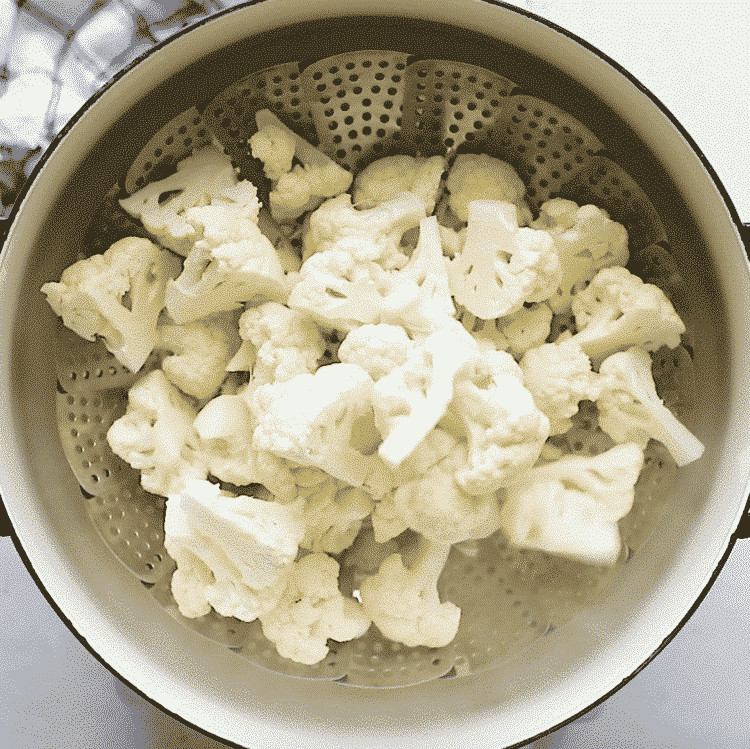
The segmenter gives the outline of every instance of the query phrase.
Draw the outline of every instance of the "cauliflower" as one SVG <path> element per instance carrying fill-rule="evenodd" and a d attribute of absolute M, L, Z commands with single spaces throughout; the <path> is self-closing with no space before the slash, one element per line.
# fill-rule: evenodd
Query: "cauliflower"
<path fill-rule="evenodd" d="M 253 437 L 253 447 L 299 464 L 318 467 L 340 480 L 353 486 L 362 486 L 371 474 L 378 469 L 376 455 L 365 456 L 350 445 L 356 421 L 371 412 L 373 381 L 365 371 L 352 364 L 339 363 L 322 367 L 314 374 L 301 374 L 287 382 L 261 385 L 253 396 L 258 409 L 258 421 Z"/>
<path fill-rule="evenodd" d="M 556 292 L 547 300 L 555 314 L 570 310 L 571 297 L 585 288 L 600 269 L 612 266 L 625 266 L 629 258 L 627 231 L 622 225 L 609 219 L 606 212 L 592 205 L 578 206 L 575 202 L 557 197 L 541 205 L 539 218 L 532 227 L 548 231 L 554 240 L 562 271 L 560 284 Z"/>
<path fill-rule="evenodd" d="M 474 340 L 457 322 L 448 318 L 454 324 L 433 332 L 409 353 L 406 362 L 375 383 L 372 400 L 376 426 L 383 438 L 378 453 L 389 466 L 398 466 L 408 457 L 445 414 L 454 393 L 454 380 L 459 371 L 474 359 L 477 350 Z"/>
<path fill-rule="evenodd" d="M 61 317 L 66 326 L 90 342 L 101 336 L 109 351 L 133 373 L 140 370 L 157 342 L 157 322 L 165 302 L 165 289 L 168 282 L 180 273 L 180 261 L 168 252 L 161 250 L 149 240 L 131 237 L 120 240 L 109 247 L 104 254 L 80 260 L 65 269 L 59 282 L 46 283 L 41 288 L 54 312 Z"/>
<path fill-rule="evenodd" d="M 236 221 L 231 211 L 220 206 L 208 206 L 187 212 L 188 219 L 202 234 L 185 260 L 182 275 L 167 284 L 166 305 L 172 318 L 179 324 L 190 322 L 216 312 L 241 309 L 242 303 L 259 295 L 284 302 L 289 294 L 289 287 L 274 246 L 253 221 Z"/>
<path fill-rule="evenodd" d="M 521 471 L 532 466 L 538 458 L 550 431 L 549 419 L 536 407 L 531 394 L 523 385 L 523 375 L 519 366 L 510 355 L 502 351 L 478 352 L 472 364 L 456 380 L 451 411 L 461 420 L 468 438 L 469 457 L 467 466 L 456 471 L 455 478 L 462 490 L 474 495 L 491 493 L 506 485 Z"/>
<path fill-rule="evenodd" d="M 600 365 L 600 374 L 603 380 L 603 388 L 597 402 L 599 409 L 599 423 L 602 429 L 618 443 L 635 442 L 644 450 L 649 438 L 654 438 L 666 447 L 679 466 L 684 466 L 700 458 L 704 450 L 702 443 L 679 421 L 658 396 L 652 374 L 652 361 L 647 351 L 638 347 L 631 347 L 625 351 L 612 354 Z"/>
<path fill-rule="evenodd" d="M 426 217 L 424 200 L 412 193 L 404 193 L 374 208 L 367 210 L 355 210 L 350 195 L 344 194 L 326 201 L 310 216 L 309 229 L 305 235 L 303 259 L 307 260 L 315 253 L 333 250 L 343 250 L 357 262 L 366 261 L 376 262 L 386 270 L 400 268 L 408 261 L 398 246 L 403 233 L 417 226 L 422 219 Z"/>
<path fill-rule="evenodd" d="M 484 320 L 497 318 L 520 310 L 525 302 L 543 301 L 553 294 L 560 281 L 560 267 L 553 240 L 547 232 L 526 228 L 519 229 L 514 206 L 509 203 L 494 201 L 474 201 L 469 205 L 468 214 L 469 222 L 464 246 L 460 255 L 447 262 L 451 289 L 457 303 L 464 305 L 471 313 Z"/>
<path fill-rule="evenodd" d="M 525 307 L 498 322 L 502 326 L 500 331 L 511 353 L 515 356 L 519 356 L 530 349 L 543 345 L 550 333 L 553 314 L 547 303 L 535 304 L 530 307 Z"/>
<path fill-rule="evenodd" d="M 567 556 L 592 564 L 611 565 L 617 561 L 622 546 L 617 521 L 629 512 L 634 500 L 634 487 L 643 463 L 643 450 L 633 442 L 614 447 L 595 457 L 565 457 L 551 463 L 530 469 L 506 489 L 506 499 L 500 511 L 502 527 L 510 542 L 514 545 Z"/>
<path fill-rule="evenodd" d="M 252 437 L 256 422 L 250 407 L 249 400 L 244 394 L 222 394 L 209 401 L 198 414 L 193 423 L 194 427 L 201 439 L 202 454 L 208 465 L 210 474 L 221 480 L 240 486 L 258 483 L 264 486 L 273 494 L 276 501 L 286 504 L 297 499 L 296 483 L 289 464 L 276 456 L 266 452 L 255 450 L 252 445 Z"/>
<path fill-rule="evenodd" d="M 226 207 L 237 218 L 257 222 L 260 207 L 255 186 L 248 181 L 239 181 L 229 158 L 213 146 L 206 146 L 178 163 L 176 173 L 160 181 L 152 182 L 128 198 L 120 200 L 121 207 L 135 218 L 140 219 L 145 229 L 163 246 L 183 256 L 187 256 L 199 235 L 194 225 L 187 220 L 186 213 L 189 208 L 209 205 Z"/>
<path fill-rule="evenodd" d="M 365 613 L 361 604 L 352 598 L 343 596 L 338 589 L 339 563 L 324 553 L 314 553 L 306 556 L 294 565 L 285 590 L 276 607 L 260 616 L 264 635 L 274 644 L 281 656 L 306 665 L 312 665 L 323 660 L 328 653 L 327 639 L 332 639 L 340 642 L 354 639 L 364 634 L 370 628 L 371 620 Z"/>
<path fill-rule="evenodd" d="M 373 509 L 373 503 L 364 490 L 358 488 L 343 486 L 334 479 L 329 478 L 316 487 L 314 491 L 306 500 L 303 512 L 305 523 L 305 535 L 299 546 L 315 552 L 325 552 L 336 554 L 351 546 L 360 530 L 363 520 L 370 515 Z"/>
<path fill-rule="evenodd" d="M 609 267 L 598 272 L 588 287 L 573 297 L 572 308 L 579 332 L 569 340 L 577 342 L 583 351 L 593 359 L 637 344 L 653 352 L 664 345 L 674 348 L 680 344 L 681 336 L 686 329 L 670 302 L 659 288 L 651 284 L 647 284 L 623 267 Z"/>
<path fill-rule="evenodd" d="M 325 342 L 318 328 L 308 315 L 275 302 L 268 302 L 257 307 L 246 310 L 239 319 L 239 333 L 243 341 L 241 350 L 228 366 L 228 370 L 253 369 L 253 387 L 272 382 L 285 382 L 302 373 L 312 373 L 317 369 L 318 363 L 325 350 Z"/>
<path fill-rule="evenodd" d="M 447 325 L 451 325 L 456 309 L 452 297 L 446 262 L 444 257 L 436 217 L 430 217 L 420 220 L 419 240 L 407 264 L 399 271 L 392 271 L 388 278 L 389 282 L 381 316 L 382 322 L 400 324 L 414 337 L 423 337 Z"/>
<path fill-rule="evenodd" d="M 181 613 L 188 618 L 203 616 L 213 607 L 221 616 L 230 616 L 249 622 L 272 609 L 281 599 L 297 553 L 303 526 L 296 508 L 281 505 L 247 496 L 235 496 L 221 491 L 219 487 L 207 481 L 189 481 L 182 490 L 169 496 L 166 504 L 165 525 L 165 548 L 178 565 L 172 579 L 172 591 Z"/>
<path fill-rule="evenodd" d="M 185 393 L 202 400 L 216 393 L 226 376 L 226 368 L 229 361 L 237 351 L 240 344 L 235 315 L 226 313 L 220 313 L 185 325 L 177 325 L 166 323 L 159 324 L 157 348 L 169 350 L 173 353 L 162 360 L 162 368 L 168 380 L 178 387 Z"/>
<path fill-rule="evenodd" d="M 308 211 L 316 209 L 324 199 L 336 196 L 347 191 L 352 184 L 352 174 L 344 169 L 287 127 L 267 108 L 256 113 L 257 132 L 249 139 L 252 155 L 263 162 L 265 172 L 275 185 L 269 196 L 270 210 L 274 219 L 282 223 L 292 222 Z M 295 156 L 302 164 L 293 165 Z"/>
<path fill-rule="evenodd" d="M 410 192 L 419 196 L 425 204 L 427 215 L 433 214 L 440 189 L 441 177 L 448 167 L 444 156 L 416 157 L 401 155 L 384 157 L 376 160 L 359 173 L 355 178 L 352 191 L 355 205 L 361 209 L 373 208 L 396 197 L 402 192 Z"/>
<path fill-rule="evenodd" d="M 392 554 L 382 563 L 377 574 L 366 578 L 359 587 L 364 610 L 385 637 L 412 647 L 420 646 L 439 647 L 447 645 L 457 634 L 461 610 L 451 602 L 440 602 L 437 583 L 448 557 L 451 545 L 421 539 L 412 564 L 408 568 L 404 566 L 401 554 Z"/>
<path fill-rule="evenodd" d="M 462 489 L 456 481 L 456 476 L 467 469 L 468 459 L 467 445 L 464 441 L 458 442 L 454 440 L 450 453 L 425 471 L 421 477 L 401 485 L 395 491 L 393 499 L 396 515 L 404 521 L 407 527 L 436 542 L 449 544 L 488 537 L 500 527 L 499 514 L 499 501 L 494 491 L 480 494 L 476 492 L 471 495 Z"/>
<path fill-rule="evenodd" d="M 520 362 L 526 389 L 530 392 L 536 405 L 550 420 L 550 434 L 554 435 L 566 433 L 572 426 L 570 419 L 578 410 L 578 405 L 581 400 L 596 400 L 601 392 L 601 378 L 592 371 L 590 360 L 577 344 L 569 339 L 567 342 L 545 344 L 527 351 Z"/>
<path fill-rule="evenodd" d="M 357 365 L 363 369 L 376 381 L 391 373 L 393 369 L 404 364 L 414 346 L 403 327 L 397 325 L 381 324 L 366 324 L 349 332 L 339 347 L 338 354 L 340 361 Z"/>
<path fill-rule="evenodd" d="M 199 437 L 193 426 L 196 413 L 188 401 L 167 379 L 162 370 L 154 370 L 137 381 L 129 391 L 126 413 L 112 424 L 107 433 L 107 441 L 114 452 L 134 468 L 141 471 L 141 484 L 147 491 L 164 496 L 181 491 L 189 479 L 206 479 L 208 468 L 203 456 Z"/>
<path fill-rule="evenodd" d="M 319 325 L 349 332 L 361 325 L 375 323 L 380 320 L 386 281 L 385 271 L 373 261 L 358 262 L 347 252 L 335 249 L 313 255 L 302 265 L 299 282 L 292 290 L 288 300 L 289 307 L 310 315 Z"/>
<path fill-rule="evenodd" d="M 526 189 L 524 184 L 511 165 L 498 159 L 482 154 L 461 154 L 456 159 L 447 178 L 446 187 L 450 195 L 450 207 L 458 218 L 463 222 L 469 221 L 470 203 L 474 201 L 500 201 L 514 205 L 516 226 L 528 226 L 533 218 L 524 197 Z"/>

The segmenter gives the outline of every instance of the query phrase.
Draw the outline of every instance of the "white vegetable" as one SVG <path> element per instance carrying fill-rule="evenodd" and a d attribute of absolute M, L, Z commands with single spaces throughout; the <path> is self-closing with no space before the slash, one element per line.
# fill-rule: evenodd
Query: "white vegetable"
<path fill-rule="evenodd" d="M 107 440 L 113 451 L 134 468 L 141 471 L 141 484 L 147 491 L 164 496 L 180 492 L 189 479 L 206 479 L 208 470 L 198 435 L 193 426 L 196 413 L 190 403 L 167 379 L 162 370 L 155 370 L 140 379 L 129 391 L 126 413 L 112 424 L 107 433 Z"/>
<path fill-rule="evenodd" d="M 246 496 L 237 497 L 221 492 L 218 486 L 206 481 L 190 481 L 179 493 L 171 494 L 167 501 L 165 521 L 165 547 L 178 565 L 172 581 L 172 590 L 182 614 L 189 617 L 202 616 L 212 607 L 223 616 L 232 616 L 244 621 L 252 621 L 273 608 L 281 598 L 302 537 L 303 524 L 295 508 Z"/>
<path fill-rule="evenodd" d="M 276 647 L 281 656 L 306 665 L 312 665 L 323 660 L 328 653 L 327 639 L 332 639 L 341 642 L 354 639 L 364 634 L 372 622 L 359 602 L 340 593 L 338 587 L 339 564 L 332 558 L 323 553 L 315 553 L 307 556 L 294 565 L 283 595 L 274 609 L 260 616 L 264 634 Z"/>
<path fill-rule="evenodd" d="M 658 396 L 652 374 L 652 361 L 647 351 L 638 347 L 632 347 L 627 350 L 610 355 L 600 366 L 603 387 L 597 403 L 600 411 L 599 420 L 600 427 L 618 443 L 635 442 L 644 450 L 650 437 L 660 441 L 668 450 L 679 466 L 684 466 L 700 458 L 704 450 L 703 444 L 679 421 Z"/>
<path fill-rule="evenodd" d="M 551 463 L 528 470 L 506 489 L 506 500 L 500 511 L 502 527 L 510 542 L 515 545 L 567 556 L 592 564 L 611 565 L 617 561 L 622 546 L 617 521 L 629 512 L 634 500 L 634 487 L 643 463 L 643 451 L 635 443 L 626 443 L 594 457 L 565 457 Z"/>
<path fill-rule="evenodd" d="M 152 182 L 128 198 L 121 200 L 120 204 L 130 215 L 141 220 L 146 230 L 163 246 L 185 256 L 193 247 L 199 236 L 194 225 L 187 219 L 186 210 L 198 206 L 212 205 L 226 207 L 239 219 L 246 219 L 257 223 L 260 206 L 255 186 L 248 181 L 239 182 L 230 159 L 213 146 L 207 146 L 178 163 L 176 173 L 160 181 Z"/>
<path fill-rule="evenodd" d="M 54 312 L 62 318 L 64 324 L 83 338 L 93 342 L 99 335 L 111 353 L 133 372 L 139 371 L 158 341 L 157 322 L 165 302 L 165 290 L 167 282 L 178 275 L 180 266 L 178 259 L 146 239 L 136 238 L 125 238 L 113 244 L 104 254 L 77 261 L 64 271 L 59 282 L 46 283 L 41 288 Z"/>
<path fill-rule="evenodd" d="M 561 275 L 558 257 L 551 237 L 547 232 L 528 228 L 519 229 L 514 206 L 510 203 L 495 201 L 472 201 L 468 208 L 468 224 L 465 242 L 461 254 L 447 262 L 451 290 L 457 302 L 481 319 L 488 320 L 507 315 L 521 309 L 524 302 L 544 301 L 557 289 Z"/>
<path fill-rule="evenodd" d="M 416 558 L 407 569 L 400 554 L 393 554 L 384 561 L 376 575 L 366 578 L 359 588 L 365 612 L 388 639 L 411 646 L 443 647 L 455 637 L 460 619 L 460 609 L 450 602 L 440 602 L 437 586 L 438 579 L 445 565 L 450 549 L 450 544 L 442 544 L 423 539 L 417 549 Z"/>

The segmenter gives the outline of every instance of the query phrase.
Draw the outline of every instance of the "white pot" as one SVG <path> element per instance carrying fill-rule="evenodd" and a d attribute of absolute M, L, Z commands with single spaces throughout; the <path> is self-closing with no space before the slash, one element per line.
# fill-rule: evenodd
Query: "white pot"
<path fill-rule="evenodd" d="M 685 133 L 634 81 L 582 44 L 517 11 L 477 0 L 423 3 L 406 8 L 397 0 L 316 2 L 269 0 L 222 14 L 159 47 L 104 89 L 54 143 L 17 205 L 0 262 L 0 434 L 3 442 L 0 489 L 29 568 L 60 614 L 89 649 L 117 675 L 164 710 L 224 740 L 248 747 L 340 747 L 353 742 L 362 747 L 431 747 L 441 740 L 458 739 L 466 745 L 509 746 L 526 741 L 571 719 L 622 685 L 665 645 L 699 602 L 731 549 L 745 507 L 750 473 L 750 353 L 750 274 L 731 204 Z M 153 132 L 196 100 L 204 101 L 247 72 L 292 59 L 323 57 L 347 49 L 387 49 L 400 46 L 423 56 L 450 58 L 450 50 L 415 24 L 418 19 L 447 23 L 496 39 L 519 48 L 516 72 L 500 71 L 522 84 L 533 81 L 535 94 L 571 112 L 609 144 L 614 159 L 642 181 L 662 217 L 687 286 L 687 322 L 695 331 L 696 373 L 703 395 L 694 431 L 707 447 L 703 460 L 680 471 L 672 508 L 647 544 L 613 581 L 609 594 L 586 615 L 544 637 L 492 672 L 397 690 L 372 690 L 290 678 L 254 668 L 225 647 L 201 638 L 168 615 L 108 550 L 88 520 L 55 430 L 55 370 L 50 348 L 56 323 L 38 289 L 71 262 L 95 202 L 128 167 Z M 333 23 L 327 35 L 254 37 L 281 27 L 334 15 L 354 17 L 358 21 Z M 490 68 L 495 49 L 477 46 L 475 63 Z M 364 13 L 401 18 L 402 22 L 363 23 Z M 400 23 L 403 35 L 388 42 L 388 32 Z M 614 113 L 604 117 L 597 98 Z"/>

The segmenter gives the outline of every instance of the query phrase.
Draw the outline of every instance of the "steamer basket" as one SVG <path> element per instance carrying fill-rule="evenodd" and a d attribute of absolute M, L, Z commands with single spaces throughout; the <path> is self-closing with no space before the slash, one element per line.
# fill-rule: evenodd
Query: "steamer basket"
<path fill-rule="evenodd" d="M 742 511 L 748 461 L 747 397 L 738 386 L 746 374 L 748 275 L 728 204 L 680 132 L 637 87 L 588 50 L 519 13 L 477 2 L 403 13 L 396 3 L 367 4 L 368 11 L 384 14 L 368 20 L 353 12 L 363 4 L 337 3 L 352 16 L 320 20 L 326 11 L 278 0 L 224 14 L 156 51 L 109 87 L 59 140 L 18 208 L 2 264 L 2 334 L 12 343 L 3 358 L 4 429 L 9 436 L 0 485 L 21 544 L 40 582 L 60 611 L 103 661 L 159 706 L 223 739 L 250 746 L 261 734 L 273 746 L 288 746 L 306 737 L 331 747 L 355 736 L 364 745 L 424 745 L 445 734 L 510 746 L 566 721 L 623 683 L 670 637 L 721 564 Z M 554 193 L 599 205 L 629 228 L 635 267 L 668 292 L 692 334 L 685 347 L 656 358 L 660 391 L 708 446 L 704 460 L 679 472 L 674 496 L 668 498 L 669 462 L 654 448 L 640 483 L 637 505 L 622 527 L 630 555 L 608 573 L 538 555 L 514 552 L 498 537 L 483 543 L 474 559 L 454 551 L 441 583 L 443 594 L 464 608 L 464 623 L 455 644 L 439 650 L 395 648 L 372 632 L 360 642 L 339 646 L 317 668 L 303 668 L 279 658 L 263 639 L 259 627 L 211 616 L 189 622 L 178 615 L 168 587 L 173 564 L 162 547 L 163 503 L 139 489 L 136 475 L 107 450 L 103 435 L 121 411 L 131 376 L 101 350 L 57 328 L 38 289 L 82 253 L 96 252 L 138 227 L 109 209 L 120 189 L 130 194 L 193 149 L 216 138 L 250 179 L 260 176 L 243 143 L 254 130 L 254 112 L 266 106 L 344 165 L 353 170 L 386 153 L 486 152 L 511 161 L 527 184 L 533 209 Z M 584 407 L 575 431 L 561 446 L 572 452 L 597 452 L 608 446 Z M 332 680 L 370 687 L 426 683 L 403 690 L 352 690 Z M 689 390 L 693 351 L 696 380 L 707 385 L 696 399 Z M 109 221 L 104 233 L 86 233 L 104 217 Z"/>

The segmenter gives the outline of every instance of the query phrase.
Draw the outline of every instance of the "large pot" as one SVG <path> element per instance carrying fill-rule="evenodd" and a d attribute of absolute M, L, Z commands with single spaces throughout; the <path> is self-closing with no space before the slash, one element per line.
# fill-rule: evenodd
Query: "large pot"
<path fill-rule="evenodd" d="M 427 3 L 406 9 L 396 0 L 348 0 L 315 4 L 294 0 L 269 0 L 218 15 L 153 51 L 105 88 L 56 140 L 18 202 L 0 263 L 0 331 L 4 344 L 0 361 L 0 431 L 3 441 L 0 488 L 26 563 L 56 609 L 92 652 L 127 683 L 163 709 L 209 733 L 242 746 L 296 746 L 305 742 L 331 748 L 352 740 L 363 746 L 429 746 L 450 736 L 470 745 L 508 746 L 527 741 L 571 719 L 622 685 L 665 645 L 698 604 L 732 548 L 745 508 L 750 471 L 749 398 L 745 383 L 750 373 L 750 277 L 734 208 L 681 127 L 630 78 L 581 43 L 520 12 L 478 0 Z M 334 683 L 294 679 L 251 667 L 223 646 L 199 637 L 168 615 L 102 543 L 85 512 L 55 430 L 55 370 L 49 347 L 56 327 L 38 287 L 59 274 L 72 259 L 97 200 L 125 173 L 150 136 L 193 102 L 205 102 L 247 72 L 292 59 L 317 59 L 349 49 L 404 49 L 424 57 L 448 58 L 458 48 L 462 58 L 500 71 L 537 95 L 565 109 L 606 140 L 613 158 L 645 188 L 661 217 L 686 285 L 686 321 L 695 333 L 696 374 L 703 396 L 693 429 L 707 447 L 702 461 L 680 471 L 674 501 L 647 544 L 612 581 L 607 595 L 582 617 L 541 638 L 493 671 L 399 690 L 361 690 Z"/>

